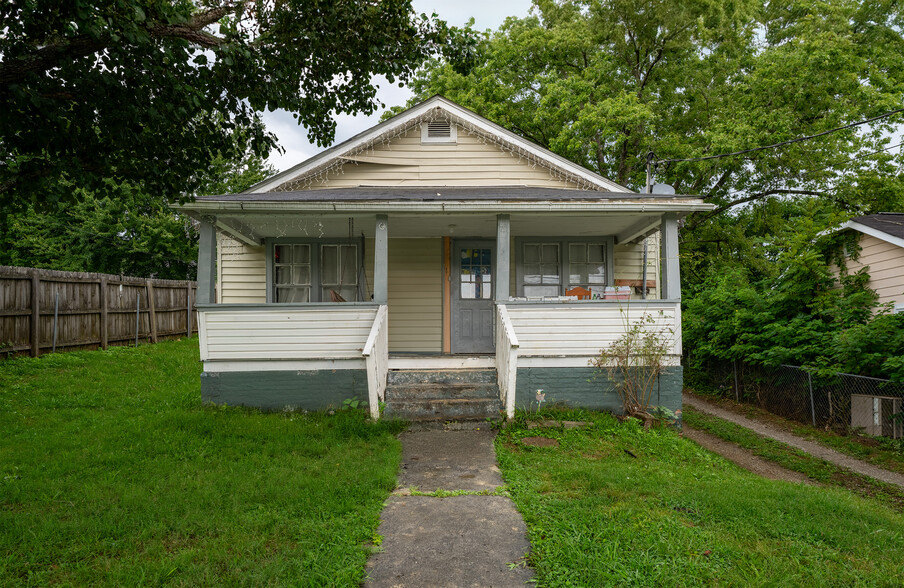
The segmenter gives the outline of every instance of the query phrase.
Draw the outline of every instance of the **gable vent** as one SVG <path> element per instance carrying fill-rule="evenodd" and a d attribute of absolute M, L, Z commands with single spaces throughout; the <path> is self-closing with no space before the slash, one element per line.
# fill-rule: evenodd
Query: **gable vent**
<path fill-rule="evenodd" d="M 431 121 L 422 124 L 421 133 L 421 143 L 457 143 L 457 131 L 456 126 L 447 121 Z"/>
<path fill-rule="evenodd" d="M 427 134 L 429 138 L 451 138 L 451 125 L 449 122 L 437 121 L 427 123 L 428 129 Z"/>

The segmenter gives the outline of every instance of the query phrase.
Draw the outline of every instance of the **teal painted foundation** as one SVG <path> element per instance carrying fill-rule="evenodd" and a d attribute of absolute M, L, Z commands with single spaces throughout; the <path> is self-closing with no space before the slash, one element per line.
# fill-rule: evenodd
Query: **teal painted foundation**
<path fill-rule="evenodd" d="M 516 407 L 523 409 L 536 408 L 536 395 L 538 388 L 544 391 L 546 404 L 555 403 L 588 409 L 609 411 L 619 415 L 624 411 L 614 383 L 610 381 L 605 373 L 591 367 L 581 368 L 571 368 L 518 368 L 516 386 Z M 679 366 L 666 368 L 665 372 L 660 376 L 658 388 L 653 393 L 652 402 L 654 406 L 662 406 L 674 411 L 682 407 L 683 368 Z"/>
<path fill-rule="evenodd" d="M 269 411 L 294 410 L 322 410 L 341 407 L 346 398 L 367 401 L 368 395 L 366 370 L 313 370 L 309 371 L 208 372 L 201 374 L 202 400 L 207 403 L 254 407 Z"/>

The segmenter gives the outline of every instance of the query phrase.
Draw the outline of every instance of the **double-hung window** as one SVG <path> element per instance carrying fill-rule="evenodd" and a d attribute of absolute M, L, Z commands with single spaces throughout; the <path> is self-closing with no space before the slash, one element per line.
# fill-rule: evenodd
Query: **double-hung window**
<path fill-rule="evenodd" d="M 270 294 L 269 299 L 273 302 L 350 302 L 359 300 L 359 247 L 356 243 L 312 241 L 292 243 L 274 243 L 270 248 Z"/>
<path fill-rule="evenodd" d="M 606 286 L 611 286 L 613 282 L 611 273 L 614 238 L 608 237 L 581 239 L 559 239 L 544 237 L 542 238 L 520 238 L 516 240 L 516 267 L 517 295 L 528 297 L 551 297 L 563 295 L 565 291 L 576 286 L 581 286 L 594 292 L 603 292 Z"/>

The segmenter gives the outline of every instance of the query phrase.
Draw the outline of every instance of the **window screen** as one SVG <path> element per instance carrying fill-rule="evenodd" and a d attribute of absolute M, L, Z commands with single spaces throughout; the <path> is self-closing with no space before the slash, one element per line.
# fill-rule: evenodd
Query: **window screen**
<path fill-rule="evenodd" d="M 309 302 L 311 298 L 311 278 L 312 274 L 310 245 L 305 244 L 297 245 L 275 245 L 274 250 L 274 285 L 276 302 Z"/>
<path fill-rule="evenodd" d="M 523 295 L 530 297 L 556 296 L 560 294 L 561 281 L 559 268 L 560 264 L 560 247 L 558 243 L 523 243 L 523 274 L 522 279 Z"/>
<path fill-rule="evenodd" d="M 569 287 L 580 286 L 590 289 L 594 287 L 598 289 L 605 286 L 607 282 L 606 267 L 606 256 L 605 245 L 600 243 L 569 243 Z"/>

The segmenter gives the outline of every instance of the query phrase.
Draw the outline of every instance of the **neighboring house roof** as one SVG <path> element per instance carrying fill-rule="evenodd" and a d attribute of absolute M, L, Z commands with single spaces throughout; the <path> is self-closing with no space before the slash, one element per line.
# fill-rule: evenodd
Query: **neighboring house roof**
<path fill-rule="evenodd" d="M 437 95 L 323 152 L 248 189 L 245 193 L 270 192 L 274 190 L 290 191 L 307 177 L 314 176 L 351 158 L 376 144 L 382 143 L 423 122 L 445 120 L 463 126 L 470 132 L 492 138 L 508 149 L 584 186 L 591 190 L 630 193 L 629 189 L 597 174 L 525 139 L 510 131 L 441 96 Z"/>
<path fill-rule="evenodd" d="M 904 213 L 891 213 L 883 212 L 854 218 L 840 227 L 837 231 L 850 230 L 855 230 L 895 245 L 904 248 Z"/>

